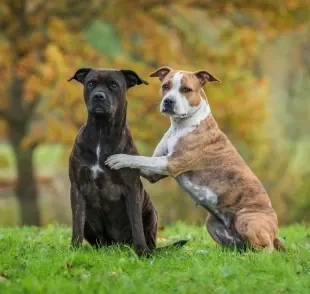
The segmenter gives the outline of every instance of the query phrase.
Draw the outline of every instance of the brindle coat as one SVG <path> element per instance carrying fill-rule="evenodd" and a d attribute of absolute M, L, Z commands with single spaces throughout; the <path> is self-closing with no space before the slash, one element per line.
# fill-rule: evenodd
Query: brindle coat
<path fill-rule="evenodd" d="M 118 171 L 112 170 L 103 163 L 112 154 L 122 153 L 136 155 L 138 152 L 126 122 L 126 93 L 127 89 L 137 84 L 148 84 L 132 71 L 123 71 L 85 68 L 77 71 L 71 79 L 75 79 L 84 85 L 84 97 L 88 112 L 88 118 L 86 124 L 82 127 L 77 136 L 71 153 L 69 167 L 69 174 L 71 185 L 71 201 L 73 226 L 72 237 L 72 246 L 79 246 L 85 238 L 92 246 L 110 245 L 114 243 L 133 244 L 138 255 L 152 252 L 156 246 L 158 213 L 151 201 L 149 195 L 144 189 L 140 177 L 139 170 L 125 169 Z"/>

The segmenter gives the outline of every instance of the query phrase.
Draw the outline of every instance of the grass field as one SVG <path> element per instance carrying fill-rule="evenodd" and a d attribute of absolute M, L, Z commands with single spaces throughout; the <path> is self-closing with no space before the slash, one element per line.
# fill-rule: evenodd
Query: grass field
<path fill-rule="evenodd" d="M 96 250 L 86 244 L 78 250 L 69 250 L 69 245 L 71 233 L 69 227 L 49 226 L 43 229 L 31 228 L 16 228 L 0 229 L 0 293 L 134 293 L 310 293 L 310 230 L 308 226 L 296 225 L 281 229 L 280 235 L 291 250 L 287 253 L 249 252 L 242 254 L 221 249 L 214 244 L 203 227 L 196 227 L 179 223 L 160 232 L 159 240 L 161 245 L 174 240 L 187 238 L 191 241 L 184 247 L 155 254 L 153 258 L 139 260 L 130 248 L 123 246 L 118 246 Z"/>

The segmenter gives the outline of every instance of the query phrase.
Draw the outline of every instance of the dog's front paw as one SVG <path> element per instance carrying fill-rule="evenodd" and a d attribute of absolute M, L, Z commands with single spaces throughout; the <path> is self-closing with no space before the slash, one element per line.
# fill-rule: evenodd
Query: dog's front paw
<path fill-rule="evenodd" d="M 80 248 L 82 246 L 83 238 L 83 237 L 78 236 L 76 237 L 72 237 L 71 243 L 70 245 L 70 249 L 73 250 Z"/>
<path fill-rule="evenodd" d="M 112 169 L 118 170 L 119 169 L 128 167 L 129 168 L 135 168 L 134 163 L 134 156 L 125 154 L 116 154 L 109 157 L 108 158 L 105 162 L 105 164 L 109 166 Z"/>
<path fill-rule="evenodd" d="M 139 258 L 150 258 L 152 256 L 152 252 L 149 248 L 145 247 L 147 248 L 138 247 L 137 249 L 136 247 L 136 253 Z"/>

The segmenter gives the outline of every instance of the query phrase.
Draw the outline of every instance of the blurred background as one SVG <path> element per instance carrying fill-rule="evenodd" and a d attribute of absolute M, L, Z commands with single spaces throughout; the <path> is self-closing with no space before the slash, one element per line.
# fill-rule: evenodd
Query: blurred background
<path fill-rule="evenodd" d="M 192 70 L 207 70 L 223 82 L 205 86 L 213 114 L 219 125 L 263 183 L 272 200 L 281 225 L 297 222 L 310 222 L 310 6 L 310 0 L 226 0 L 186 0 L 182 1 L 144 0 L 129 1 L 121 0 L 57 1 L 35 0 L 0 0 L 0 226 L 25 225 L 45 225 L 51 222 L 70 224 L 71 218 L 69 199 L 68 158 L 76 134 L 86 118 L 81 84 L 66 81 L 79 67 L 98 67 L 134 70 L 143 78 L 149 81 L 150 85 L 131 88 L 128 93 L 128 122 L 141 155 L 150 155 L 169 126 L 169 120 L 158 112 L 160 81 L 148 77 L 156 68 L 166 65 L 177 69 Z M 173 179 L 165 179 L 154 185 L 144 183 L 160 213 L 162 224 L 168 224 L 176 220 L 183 220 L 193 223 L 203 223 L 207 213 L 200 208 L 196 208 L 189 196 L 182 192 Z"/>

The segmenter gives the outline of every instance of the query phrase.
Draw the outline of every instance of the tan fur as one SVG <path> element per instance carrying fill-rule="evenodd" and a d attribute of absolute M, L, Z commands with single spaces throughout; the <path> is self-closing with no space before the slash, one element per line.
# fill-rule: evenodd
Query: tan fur
<path fill-rule="evenodd" d="M 184 173 L 188 179 L 195 178 L 195 183 L 207 186 L 218 195 L 217 209 L 220 213 L 233 215 L 235 228 L 249 246 L 256 249 L 263 248 L 285 250 L 285 247 L 276 236 L 277 230 L 277 217 L 273 209 L 269 198 L 262 184 L 246 164 L 237 151 L 225 135 L 221 131 L 218 127 L 211 113 L 205 120 L 203 120 L 195 130 L 184 137 L 180 138 L 174 147 L 173 153 L 168 158 L 168 165 L 167 169 L 172 176 L 176 177 Z M 199 97 L 204 94 L 199 84 L 198 80 L 193 78 L 193 74 L 185 73 L 183 77 L 186 77 L 184 84 L 194 89 L 187 97 L 191 103 L 196 104 L 195 100 L 192 95 Z M 171 71 L 163 80 L 163 84 L 169 82 L 173 77 L 176 71 Z"/>
<path fill-rule="evenodd" d="M 280 250 L 287 250 L 277 237 L 277 217 L 273 209 L 269 198 L 263 186 L 238 153 L 226 136 L 218 127 L 212 115 L 202 87 L 207 82 L 220 81 L 207 71 L 190 72 L 173 70 L 168 67 L 162 67 L 150 75 L 154 77 L 158 77 L 164 85 L 168 85 L 168 90 L 162 89 L 161 94 L 164 100 L 166 96 L 179 97 L 183 107 L 185 115 L 180 115 L 174 110 L 170 111 L 171 126 L 156 148 L 153 157 L 137 156 L 132 156 L 124 154 L 117 154 L 110 157 L 106 162 L 113 170 L 127 167 L 140 169 L 144 177 L 156 176 L 159 180 L 167 175 L 175 177 L 179 184 L 193 199 L 197 204 L 207 209 L 210 213 L 207 220 L 207 230 L 215 241 L 224 246 L 232 246 L 241 250 L 247 247 L 255 249 Z M 174 81 L 173 76 L 179 72 L 183 74 L 182 79 L 179 73 Z M 173 84 L 176 80 L 179 90 Z M 188 87 L 192 91 L 187 91 L 183 88 Z M 188 101 L 184 100 L 183 94 Z"/>

